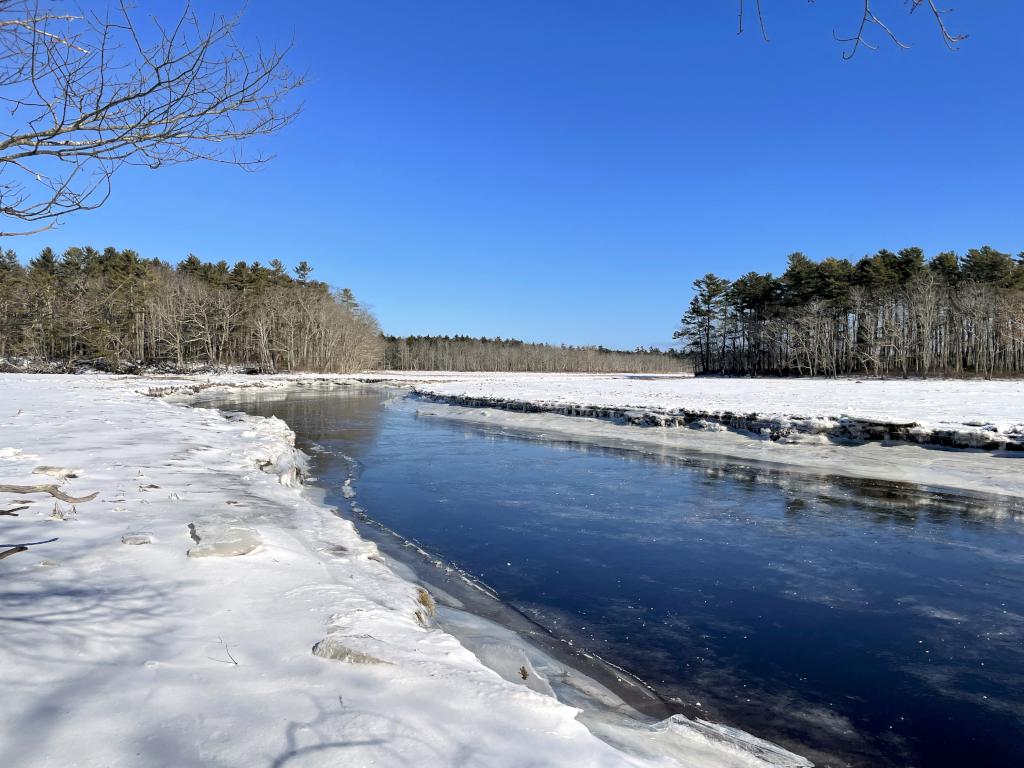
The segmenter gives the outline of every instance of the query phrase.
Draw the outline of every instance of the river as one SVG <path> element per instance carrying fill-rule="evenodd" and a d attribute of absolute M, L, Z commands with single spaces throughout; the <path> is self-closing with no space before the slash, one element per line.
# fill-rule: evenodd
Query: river
<path fill-rule="evenodd" d="M 1006 766 L 1020 764 L 1024 733 L 1024 509 L 994 514 L 987 499 L 890 484 L 799 474 L 691 455 L 669 457 L 567 442 L 418 415 L 416 402 L 394 391 L 369 386 L 246 395 L 210 401 L 208 405 L 285 419 L 310 457 L 314 485 L 369 538 L 415 542 L 430 558 L 407 546 L 389 549 L 420 571 L 433 560 L 452 564 L 511 608 L 574 649 L 584 649 L 633 674 L 656 690 L 660 707 L 741 728 L 828 766 Z"/>

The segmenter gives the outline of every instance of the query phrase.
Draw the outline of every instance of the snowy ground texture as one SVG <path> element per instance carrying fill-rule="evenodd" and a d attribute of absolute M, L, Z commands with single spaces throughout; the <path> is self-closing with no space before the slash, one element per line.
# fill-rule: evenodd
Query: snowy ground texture
<path fill-rule="evenodd" d="M 577 719 L 577 710 L 499 675 L 432 622 L 432 601 L 415 585 L 403 579 L 352 526 L 304 494 L 297 481 L 302 462 L 286 424 L 274 419 L 233 418 L 144 395 L 161 388 L 182 392 L 207 385 L 190 379 L 151 380 L 110 376 L 0 375 L 0 485 L 56 484 L 60 494 L 94 499 L 72 503 L 38 492 L 0 491 L 0 531 L 0 544 L 56 540 L 0 560 L 0 687 L 0 765 L 25 767 L 150 765 L 197 766 L 716 766 L 806 765 L 792 755 L 777 755 L 761 743 L 742 750 L 729 742 L 743 737 L 719 728 L 669 721 L 638 729 L 609 721 L 600 740 Z M 515 378 L 483 378 L 443 384 L 497 394 L 513 392 Z M 537 379 L 528 394 L 515 388 L 516 397 L 551 398 L 547 385 L 574 393 L 562 379 Z M 216 385 L 286 386 L 288 381 L 225 376 Z M 630 381 L 574 379 L 586 388 L 644 386 Z"/>

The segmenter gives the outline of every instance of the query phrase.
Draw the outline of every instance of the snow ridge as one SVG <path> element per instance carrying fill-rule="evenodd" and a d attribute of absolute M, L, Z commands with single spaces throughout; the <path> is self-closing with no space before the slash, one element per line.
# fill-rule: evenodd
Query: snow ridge
<path fill-rule="evenodd" d="M 567 416 L 601 419 L 634 426 L 655 427 L 689 427 L 695 429 L 707 429 L 713 425 L 762 436 L 775 441 L 806 435 L 861 442 L 882 441 L 904 441 L 924 445 L 961 449 L 972 448 L 990 451 L 1024 451 L 1024 431 L 1019 424 L 1009 433 L 1003 433 L 994 425 L 967 425 L 947 428 L 925 427 L 915 422 L 902 423 L 845 416 L 833 417 L 792 416 L 683 408 L 673 410 L 650 408 L 615 407 L 516 399 L 507 397 L 458 394 L 443 394 L 431 389 L 414 386 L 413 393 L 429 402 L 466 407 L 491 408 L 522 413 L 550 413 Z"/>

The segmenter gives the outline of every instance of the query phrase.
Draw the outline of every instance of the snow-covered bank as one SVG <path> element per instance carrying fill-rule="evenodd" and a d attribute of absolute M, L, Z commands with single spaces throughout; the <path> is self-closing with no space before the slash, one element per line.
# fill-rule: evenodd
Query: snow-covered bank
<path fill-rule="evenodd" d="M 4 559 L 0 651 L 0 764 L 25 766 L 112 765 L 268 765 L 703 766 L 801 765 L 793 756 L 765 753 L 765 761 L 738 747 L 729 731 L 673 720 L 639 732 L 614 721 L 597 728 L 608 740 L 632 749 L 629 755 L 595 736 L 577 718 L 578 710 L 498 674 L 432 621 L 433 602 L 417 586 L 401 578 L 352 526 L 303 494 L 296 481 L 302 458 L 285 423 L 181 407 L 145 394 L 206 386 L 207 381 L 94 376 L 4 375 L 0 377 L 0 484 L 19 486 L 60 483 L 60 492 L 93 500 L 70 504 L 39 493 L 0 493 L 0 509 L 17 511 L 0 518 L 1 541 L 9 544 L 59 538 Z M 218 376 L 214 385 L 288 386 L 288 380 Z M 343 377 L 302 377 L 308 381 Z"/>
<path fill-rule="evenodd" d="M 703 427 L 713 423 L 778 439 L 801 435 L 817 435 L 857 441 L 904 441 L 942 447 L 1024 451 L 1024 381 L 798 379 L 740 379 L 618 375 L 456 374 L 387 374 L 388 380 L 411 381 L 420 394 L 450 404 L 609 419 L 637 425 Z"/>

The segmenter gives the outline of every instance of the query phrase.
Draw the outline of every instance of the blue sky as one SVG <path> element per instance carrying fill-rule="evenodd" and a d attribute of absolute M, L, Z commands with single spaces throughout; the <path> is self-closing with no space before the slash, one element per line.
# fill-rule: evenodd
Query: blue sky
<path fill-rule="evenodd" d="M 902 0 L 876 0 L 874 9 L 915 46 L 906 52 L 885 43 L 845 63 L 831 30 L 850 31 L 857 23 L 859 2 L 765 3 L 771 43 L 764 43 L 751 25 L 741 38 L 735 34 L 736 4 L 614 0 L 396 1 L 283 4 L 253 0 L 243 30 L 265 42 L 294 38 L 293 66 L 310 74 L 301 119 L 273 141 L 275 163 L 255 174 L 220 166 L 189 165 L 152 172 L 131 170 L 116 178 L 113 199 L 101 210 L 67 219 L 56 231 L 4 241 L 26 260 L 45 245 L 116 245 L 175 262 L 191 251 L 208 260 L 311 261 L 319 279 L 354 289 L 390 333 L 459 333 L 621 347 L 669 343 L 694 279 L 710 270 L 731 278 L 751 269 L 780 272 L 789 252 L 855 258 L 883 247 L 921 246 L 929 253 L 986 244 L 1015 252 L 1024 249 L 1024 51 L 1019 43 L 1024 7 L 1016 3 L 961 3 L 949 21 L 971 36 L 956 54 L 945 50 L 925 12 L 907 16 Z"/>

